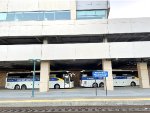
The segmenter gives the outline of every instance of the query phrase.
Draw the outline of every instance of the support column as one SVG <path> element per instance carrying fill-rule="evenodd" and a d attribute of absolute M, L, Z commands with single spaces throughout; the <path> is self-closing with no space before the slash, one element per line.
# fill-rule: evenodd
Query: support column
<path fill-rule="evenodd" d="M 103 39 L 103 43 L 107 43 L 108 41 L 108 40 L 105 36 Z"/>
<path fill-rule="evenodd" d="M 141 88 L 150 88 L 149 79 L 148 71 L 147 67 L 147 63 L 143 62 L 141 63 L 137 63 L 137 67 L 139 79 L 139 83 Z"/>
<path fill-rule="evenodd" d="M 76 20 L 76 0 L 72 0 L 70 1 L 71 3 L 71 20 Z"/>
<path fill-rule="evenodd" d="M 70 71 L 75 74 L 72 75 L 72 77 L 74 81 L 74 85 L 75 87 L 79 87 L 80 85 L 80 71 Z"/>
<path fill-rule="evenodd" d="M 7 72 L 0 71 L 0 88 L 5 88 L 6 80 L 6 78 Z"/>
<path fill-rule="evenodd" d="M 103 83 L 105 83 L 104 88 L 105 90 L 106 88 L 106 84 L 107 86 L 107 90 L 114 90 L 113 82 L 112 69 L 111 60 L 102 60 L 102 64 L 103 68 L 104 71 L 108 71 L 108 77 L 106 78 L 106 82 Z"/>
<path fill-rule="evenodd" d="M 43 44 L 48 44 L 48 39 L 46 38 L 43 39 Z"/>
<path fill-rule="evenodd" d="M 149 80 L 150 83 L 150 66 L 148 66 L 148 70 Z"/>
<path fill-rule="evenodd" d="M 45 92 L 49 91 L 49 79 L 50 69 L 50 65 L 49 61 L 41 61 L 40 74 L 40 92 Z"/>

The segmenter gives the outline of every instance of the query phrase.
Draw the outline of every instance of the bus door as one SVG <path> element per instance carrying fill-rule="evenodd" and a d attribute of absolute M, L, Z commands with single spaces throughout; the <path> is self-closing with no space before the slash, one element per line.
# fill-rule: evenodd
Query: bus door
<path fill-rule="evenodd" d="M 63 75 L 64 77 L 64 88 L 70 88 L 70 78 L 69 74 L 65 74 Z"/>

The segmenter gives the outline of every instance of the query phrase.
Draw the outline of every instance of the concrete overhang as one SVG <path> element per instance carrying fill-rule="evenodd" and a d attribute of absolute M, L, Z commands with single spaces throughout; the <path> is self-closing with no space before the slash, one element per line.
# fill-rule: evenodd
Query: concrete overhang
<path fill-rule="evenodd" d="M 84 69 L 85 71 L 98 70 L 102 70 L 102 59 L 79 59 L 77 60 L 57 60 L 50 61 L 50 65 L 51 71 L 60 71 L 64 70 L 73 71 L 81 71 L 81 73 Z M 0 71 L 32 71 L 33 69 L 33 63 L 29 61 L 6 61 L 4 62 L 0 61 Z M 123 71 L 137 71 L 137 62 L 141 62 L 141 59 L 133 59 L 128 58 L 124 59 L 111 59 L 112 63 L 113 72 L 114 71 L 120 72 Z M 150 59 L 148 58 L 142 59 L 143 62 L 147 62 L 149 67 L 150 65 Z M 36 71 L 39 70 L 40 70 L 40 62 L 37 62 L 36 67 Z"/>
<path fill-rule="evenodd" d="M 117 34 L 136 33 L 149 33 L 150 31 L 150 18 L 129 18 L 127 19 L 114 19 L 90 20 L 79 20 L 73 21 L 75 20 L 57 21 L 26 21 L 4 22 L 0 22 L 0 37 L 7 37 L 16 36 L 20 37 L 27 36 L 68 36 L 91 35 L 113 34 Z"/>

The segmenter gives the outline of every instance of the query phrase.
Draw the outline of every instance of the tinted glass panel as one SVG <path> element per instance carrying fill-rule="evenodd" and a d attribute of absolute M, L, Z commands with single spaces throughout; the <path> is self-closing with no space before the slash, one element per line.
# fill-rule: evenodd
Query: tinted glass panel
<path fill-rule="evenodd" d="M 88 11 L 77 11 L 77 19 L 103 19 L 107 18 L 106 14 L 106 10 L 90 10 Z"/>
<path fill-rule="evenodd" d="M 45 12 L 44 15 L 44 20 L 54 20 L 54 12 Z"/>
<path fill-rule="evenodd" d="M 36 12 L 25 12 L 23 15 L 23 20 L 27 21 L 32 20 L 38 20 L 38 13 Z"/>
<path fill-rule="evenodd" d="M 58 20 L 69 20 L 70 18 L 70 12 L 56 12 L 55 15 L 55 19 Z"/>
<path fill-rule="evenodd" d="M 7 14 L 5 13 L 0 13 L 0 21 L 6 20 L 6 18 Z"/>
<path fill-rule="evenodd" d="M 15 13 L 7 13 L 7 17 L 6 20 L 9 21 L 14 21 L 15 19 Z"/>
<path fill-rule="evenodd" d="M 14 12 L 4 13 L 0 13 L 0 21 L 37 21 L 52 20 L 68 20 L 72 17 L 70 17 L 70 12 L 68 11 L 48 11 L 50 12 L 46 11 L 47 12 L 43 11 L 39 11 L 41 12 Z"/>
<path fill-rule="evenodd" d="M 100 11 L 97 11 L 95 12 L 98 17 L 105 18 L 107 17 L 106 11 L 104 10 Z"/>
<path fill-rule="evenodd" d="M 18 21 L 23 19 L 23 13 L 19 12 L 15 14 L 15 20 L 17 20 Z"/>
<path fill-rule="evenodd" d="M 40 21 L 44 20 L 44 13 L 43 12 L 39 12 L 38 15 L 38 20 Z"/>

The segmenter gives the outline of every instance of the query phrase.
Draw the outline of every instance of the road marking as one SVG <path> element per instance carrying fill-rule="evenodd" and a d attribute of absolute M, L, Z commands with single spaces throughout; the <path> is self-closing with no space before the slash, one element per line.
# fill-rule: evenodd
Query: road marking
<path fill-rule="evenodd" d="M 119 98 L 105 99 L 99 99 L 93 98 L 95 99 L 64 99 L 50 100 L 51 99 L 47 100 L 0 100 L 0 103 L 32 103 L 36 102 L 34 103 L 40 102 L 38 103 L 51 102 L 89 102 L 87 101 L 92 102 L 100 102 L 101 101 L 102 102 L 107 101 L 111 102 L 116 101 L 149 101 L 150 99 L 150 98 Z"/>

